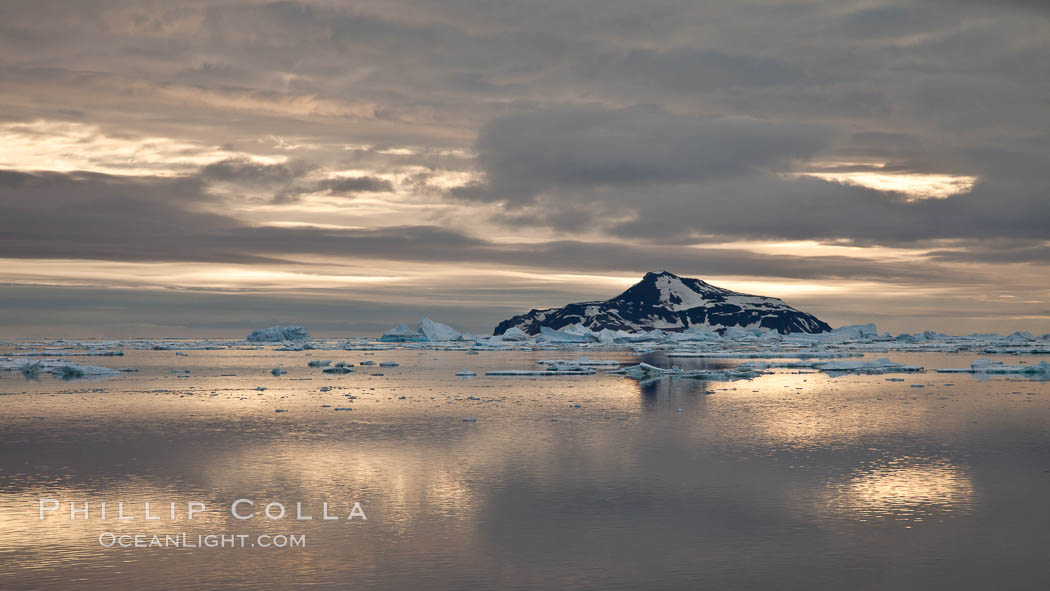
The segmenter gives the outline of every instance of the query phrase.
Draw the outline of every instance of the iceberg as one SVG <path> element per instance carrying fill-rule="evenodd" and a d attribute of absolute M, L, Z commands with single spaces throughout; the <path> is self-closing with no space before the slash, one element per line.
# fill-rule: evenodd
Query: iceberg
<path fill-rule="evenodd" d="M 433 321 L 428 317 L 423 317 L 419 323 L 417 332 L 425 337 L 425 341 L 434 342 L 458 341 L 464 339 L 463 335 L 451 328 L 450 326 Z"/>
<path fill-rule="evenodd" d="M 501 335 L 493 337 L 493 340 L 501 340 L 507 342 L 520 342 L 527 341 L 529 337 L 524 331 L 516 327 L 512 327 L 507 330 Z"/>
<path fill-rule="evenodd" d="M 256 330 L 249 334 L 246 340 L 249 342 L 273 342 L 296 341 L 308 341 L 311 337 L 304 327 L 300 325 L 290 326 L 283 326 L 279 325 L 263 329 Z"/>
<path fill-rule="evenodd" d="M 420 342 L 428 340 L 425 336 L 419 332 L 413 330 L 403 323 L 387 331 L 378 339 L 383 342 Z"/>
<path fill-rule="evenodd" d="M 536 340 L 541 341 L 555 343 L 586 343 L 597 342 L 597 337 L 588 330 L 589 335 L 578 331 L 573 331 L 571 327 L 555 330 L 545 326 L 540 326 L 540 335 Z"/>

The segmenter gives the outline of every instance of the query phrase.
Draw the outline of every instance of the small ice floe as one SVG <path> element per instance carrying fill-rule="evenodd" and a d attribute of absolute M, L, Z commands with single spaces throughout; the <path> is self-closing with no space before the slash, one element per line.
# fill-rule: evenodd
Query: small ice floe
<path fill-rule="evenodd" d="M 489 371 L 484 375 L 491 376 L 496 376 L 511 377 L 516 376 L 527 377 L 548 376 L 571 375 L 593 375 L 597 372 L 589 367 L 585 367 L 574 362 L 568 362 L 562 361 L 548 364 L 546 369 L 542 370 L 501 370 Z"/>
<path fill-rule="evenodd" d="M 186 353 L 182 351 L 177 351 L 175 352 L 176 356 L 188 356 L 188 353 Z"/>
<path fill-rule="evenodd" d="M 885 357 L 870 361 L 843 360 L 831 361 L 807 360 L 776 362 L 752 362 L 744 363 L 739 367 L 749 367 L 757 369 L 780 368 L 813 368 L 823 372 L 830 373 L 880 374 L 891 373 L 912 373 L 925 371 L 923 367 L 902 364 L 894 362 Z"/>
<path fill-rule="evenodd" d="M 330 364 L 332 360 L 310 360 L 308 363 L 308 367 L 313 367 L 313 368 L 326 366 Z"/>
<path fill-rule="evenodd" d="M 337 411 L 351 411 L 354 410 L 350 407 L 336 407 L 332 410 Z"/>
<path fill-rule="evenodd" d="M 615 360 L 594 359 L 586 357 L 574 360 L 541 360 L 536 363 L 549 366 L 558 365 L 600 366 L 618 367 L 623 364 L 619 361 Z"/>
<path fill-rule="evenodd" d="M 359 365 L 366 366 L 370 366 L 375 365 L 375 361 L 370 360 L 360 361 Z"/>
<path fill-rule="evenodd" d="M 379 363 L 379 367 L 398 367 L 399 363 L 391 361 L 385 361 Z"/>
<path fill-rule="evenodd" d="M 756 368 L 743 365 L 735 369 L 721 370 L 695 370 L 685 371 L 676 366 L 669 369 L 662 368 L 646 363 L 639 364 L 620 369 L 605 371 L 609 374 L 623 375 L 630 378 L 642 380 L 667 376 L 716 381 L 730 381 L 740 379 L 751 379 L 764 373 Z"/>
<path fill-rule="evenodd" d="M 667 353 L 668 358 L 707 358 L 730 359 L 776 359 L 780 358 L 795 359 L 825 359 L 858 356 L 862 356 L 862 353 L 828 351 L 823 349 L 806 349 L 795 351 L 726 351 L 722 350 L 714 351 L 690 351 L 686 350 L 674 351 Z"/>
<path fill-rule="evenodd" d="M 289 411 L 286 409 L 275 409 L 274 413 L 285 413 Z"/>
<path fill-rule="evenodd" d="M 940 373 L 963 373 L 986 374 L 1019 374 L 1035 376 L 1045 376 L 1050 378 L 1050 363 L 1042 360 L 1039 364 L 1031 365 L 1004 365 L 1003 362 L 994 362 L 984 358 L 973 361 L 969 369 L 963 368 L 946 368 L 936 370 Z"/>
<path fill-rule="evenodd" d="M 272 375 L 277 376 L 288 373 L 287 372 L 287 371 L 278 366 L 279 367 L 274 367 L 271 371 Z"/>
<path fill-rule="evenodd" d="M 353 370 L 353 368 L 345 362 L 340 362 L 331 367 L 327 367 L 323 369 L 323 373 L 332 374 L 342 374 L 351 373 Z"/>
<path fill-rule="evenodd" d="M 478 374 L 468 369 L 463 369 L 455 374 L 455 376 L 460 377 L 474 377 Z"/>
<path fill-rule="evenodd" d="M 470 417 L 469 418 L 465 418 L 464 417 L 463 422 L 477 422 L 477 418 L 475 417 Z"/>
<path fill-rule="evenodd" d="M 82 365 L 60 359 L 44 359 L 32 361 L 25 359 L 19 359 L 4 357 L 0 359 L 0 371 L 20 371 L 29 379 L 35 378 L 42 373 L 51 373 L 53 377 L 64 379 L 103 379 L 115 377 L 121 373 L 117 370 L 100 366 Z"/>

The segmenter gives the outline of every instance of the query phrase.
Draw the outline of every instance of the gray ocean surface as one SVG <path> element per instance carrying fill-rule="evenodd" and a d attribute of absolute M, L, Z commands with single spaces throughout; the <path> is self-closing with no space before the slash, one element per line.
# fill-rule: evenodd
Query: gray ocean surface
<path fill-rule="evenodd" d="M 47 376 L 30 382 L 17 372 L 0 372 L 0 589 L 188 589 L 543 589 L 1050 590 L 1050 382 L 1003 376 L 988 379 L 938 373 L 833 376 L 806 370 L 778 370 L 750 381 L 714 382 L 666 378 L 644 383 L 614 375 L 496 378 L 482 375 L 487 369 L 537 369 L 536 360 L 581 356 L 552 351 L 304 351 L 132 351 L 120 359 L 76 359 L 82 363 L 140 369 L 113 379 L 64 381 Z M 305 547 L 104 547 L 107 532 L 115 536 L 242 535 L 251 544 L 263 536 L 303 536 Z M 974 355 L 888 354 L 892 360 L 932 368 L 969 366 Z M 339 377 L 306 366 L 310 359 L 378 363 Z M 661 353 L 586 352 L 591 357 L 672 365 Z M 732 367 L 734 360 L 674 359 L 684 369 Z M 229 508 L 238 499 L 253 500 L 254 518 L 236 520 Z M 88 519 L 69 520 L 70 502 L 89 503 Z M 273 501 L 287 508 L 284 519 L 266 519 L 262 510 Z M 59 500 L 61 507 L 38 520 L 41 498 Z M 203 502 L 206 510 L 187 520 L 187 503 Z M 356 502 L 368 518 L 346 520 Z M 482 374 L 469 380 L 453 376 L 463 368 Z M 115 519 L 118 501 L 133 520 Z M 1046 357 L 992 358 L 1036 363 Z M 312 520 L 295 520 L 296 502 Z M 339 520 L 322 520 L 323 502 Z M 145 501 L 161 519 L 145 520 Z M 278 364 L 289 371 L 278 378 L 269 373 Z M 101 501 L 111 514 L 100 520 Z"/>

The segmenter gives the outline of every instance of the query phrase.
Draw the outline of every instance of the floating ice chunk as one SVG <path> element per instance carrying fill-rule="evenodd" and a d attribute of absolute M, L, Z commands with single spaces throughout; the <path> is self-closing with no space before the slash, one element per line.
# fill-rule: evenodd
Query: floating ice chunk
<path fill-rule="evenodd" d="M 308 362 L 308 367 L 323 367 L 329 365 L 331 362 L 331 360 L 312 360 Z"/>
<path fill-rule="evenodd" d="M 1035 341 L 1036 339 L 1030 332 L 1024 331 L 1017 331 L 1004 338 L 1003 341 L 1010 344 L 1026 344 Z"/>
<path fill-rule="evenodd" d="M 3 357 L 0 361 L 0 371 L 20 371 L 28 378 L 33 378 L 44 372 L 50 373 L 55 377 L 66 379 L 86 378 L 93 379 L 104 379 L 114 377 L 121 373 L 117 370 L 100 366 L 82 365 L 60 359 L 48 359 L 32 360 Z"/>
<path fill-rule="evenodd" d="M 594 359 L 586 357 L 575 360 L 541 360 L 536 363 L 543 365 L 568 365 L 591 366 L 618 366 L 622 365 L 620 361 L 614 360 Z"/>
<path fill-rule="evenodd" d="M 924 367 L 907 365 L 894 362 L 886 358 L 880 358 L 872 361 L 838 360 L 834 361 L 806 360 L 774 362 L 751 362 L 740 365 L 743 367 L 749 367 L 757 369 L 778 368 L 811 368 L 830 373 L 851 373 L 874 374 L 924 372 Z"/>
<path fill-rule="evenodd" d="M 837 340 L 844 337 L 855 340 L 869 339 L 878 336 L 878 330 L 874 323 L 859 325 L 850 325 L 844 326 L 834 329 L 828 333 L 824 333 L 825 340 Z"/>
<path fill-rule="evenodd" d="M 350 365 L 345 362 L 338 362 L 335 366 L 327 367 L 322 370 L 323 373 L 334 374 L 343 374 L 350 373 L 354 370 Z"/>
<path fill-rule="evenodd" d="M 699 326 L 693 326 L 679 333 L 670 333 L 670 340 L 677 342 L 703 342 L 716 341 L 721 337 L 717 333 Z"/>
<path fill-rule="evenodd" d="M 517 376 L 546 376 L 569 375 L 592 375 L 597 372 L 593 369 L 581 366 L 577 364 L 569 363 L 553 364 L 544 370 L 500 370 L 485 372 L 489 376 L 502 376 L 506 377 Z"/>
<path fill-rule="evenodd" d="M 469 418 L 465 418 L 464 417 L 463 422 L 476 422 L 478 418 L 474 417 L 470 417 Z"/>
<path fill-rule="evenodd" d="M 727 381 L 739 379 L 750 379 L 763 373 L 754 367 L 742 365 L 738 368 L 727 370 L 699 370 L 683 371 L 677 365 L 669 369 L 662 368 L 646 363 L 615 370 L 610 370 L 605 373 L 622 375 L 635 379 L 641 380 L 666 376 L 717 381 Z"/>
<path fill-rule="evenodd" d="M 1005 365 L 1001 362 L 994 362 L 984 358 L 973 361 L 969 369 L 963 368 L 950 368 L 938 369 L 937 371 L 941 373 L 964 373 L 987 374 L 1019 374 L 1043 376 L 1050 377 L 1050 364 L 1043 360 L 1039 364 L 1031 365 Z"/>
<path fill-rule="evenodd" d="M 545 326 L 540 326 L 541 333 L 537 340 L 539 341 L 555 343 L 588 343 L 597 341 L 597 337 L 592 335 L 588 335 L 567 331 L 563 329 L 555 330 Z"/>
<path fill-rule="evenodd" d="M 427 317 L 423 317 L 420 321 L 417 332 L 423 335 L 426 341 L 433 342 L 443 342 L 464 340 L 465 337 L 447 325 L 436 322 Z"/>
<path fill-rule="evenodd" d="M 477 375 L 476 373 L 468 369 L 463 369 L 455 374 L 456 376 L 461 377 L 473 377 Z"/>
<path fill-rule="evenodd" d="M 629 333 L 618 336 L 614 341 L 615 343 L 622 344 L 659 341 L 663 341 L 668 339 L 668 333 L 658 329 L 654 329 L 646 332 Z"/>
<path fill-rule="evenodd" d="M 379 367 L 398 367 L 400 364 L 396 362 L 392 361 L 385 361 L 379 363 Z"/>
<path fill-rule="evenodd" d="M 399 325 L 387 331 L 381 336 L 379 340 L 385 342 L 421 342 L 426 341 L 426 337 L 422 334 L 410 328 L 404 324 Z"/>
<path fill-rule="evenodd" d="M 271 371 L 272 375 L 277 376 L 279 376 L 288 372 L 279 367 L 274 367 Z"/>
<path fill-rule="evenodd" d="M 303 326 L 299 325 L 291 326 L 283 326 L 279 325 L 263 329 L 256 330 L 249 334 L 246 340 L 250 342 L 273 342 L 296 341 L 306 341 L 310 340 L 310 335 Z"/>
<path fill-rule="evenodd" d="M 519 342 L 526 341 L 530 338 L 526 333 L 519 328 L 515 327 L 511 327 L 504 332 L 503 334 L 492 337 L 493 341 L 497 339 L 501 341 L 512 342 Z"/>

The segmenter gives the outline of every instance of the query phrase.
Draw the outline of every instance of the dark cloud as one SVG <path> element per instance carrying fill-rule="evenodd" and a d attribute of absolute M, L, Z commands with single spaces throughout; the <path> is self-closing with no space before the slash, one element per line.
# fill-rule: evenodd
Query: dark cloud
<path fill-rule="evenodd" d="M 286 184 L 298 179 L 317 167 L 306 162 L 297 162 L 274 164 L 267 164 L 252 161 L 246 158 L 236 158 L 219 161 L 202 167 L 198 174 L 203 180 L 210 181 L 232 182 L 242 185 L 264 186 Z"/>
<path fill-rule="evenodd" d="M 650 106 L 613 110 L 592 106 L 568 106 L 500 118 L 482 129 L 477 144 L 478 160 L 487 178 L 484 184 L 457 191 L 462 197 L 505 202 L 512 206 L 530 202 L 544 192 L 561 189 L 613 187 L 643 187 L 656 184 L 672 184 L 746 175 L 765 170 L 783 170 L 795 162 L 807 160 L 827 145 L 829 132 L 820 126 L 755 120 L 678 116 Z"/>
<path fill-rule="evenodd" d="M 192 179 L 126 178 L 92 174 L 32 174 L 0 172 L 0 201 L 16 204 L 0 222 L 0 258 L 102 259 L 120 261 L 183 261 L 257 263 L 289 262 L 284 258 L 294 255 L 349 256 L 356 259 L 448 263 L 496 264 L 554 271 L 638 273 L 660 268 L 672 268 L 681 273 L 703 275 L 752 275 L 802 279 L 832 279 L 924 281 L 949 281 L 960 276 L 950 269 L 854 259 L 849 257 L 773 255 L 721 248 L 680 248 L 665 242 L 644 243 L 557 241 L 530 244 L 492 242 L 435 226 L 404 226 L 351 230 L 305 227 L 292 228 L 248 225 L 234 218 L 204 211 L 208 198 L 199 181 Z"/>
<path fill-rule="evenodd" d="M 376 177 L 365 176 L 361 177 L 346 177 L 326 180 L 318 184 L 318 188 L 322 188 L 335 193 L 376 192 L 387 192 L 395 190 L 393 184 L 388 180 Z"/>
<path fill-rule="evenodd" d="M 998 149 L 956 150 L 950 154 L 960 168 L 980 177 L 972 191 L 942 199 L 910 199 L 902 193 L 885 192 L 816 179 L 783 175 L 828 147 L 828 131 L 820 127 L 753 120 L 690 118 L 650 108 L 612 110 L 595 107 L 561 107 L 499 119 L 482 129 L 476 149 L 487 182 L 456 191 L 460 197 L 498 201 L 526 211 L 508 213 L 505 220 L 568 229 L 575 227 L 607 227 L 620 235 L 652 239 L 710 234 L 755 238 L 838 240 L 891 244 L 939 238 L 992 237 L 1050 238 L 1050 207 L 1046 207 L 1047 157 Z M 924 172 L 906 164 L 883 166 L 843 165 L 839 172 Z M 860 141 L 888 145 L 911 142 L 906 134 L 861 135 Z"/>

